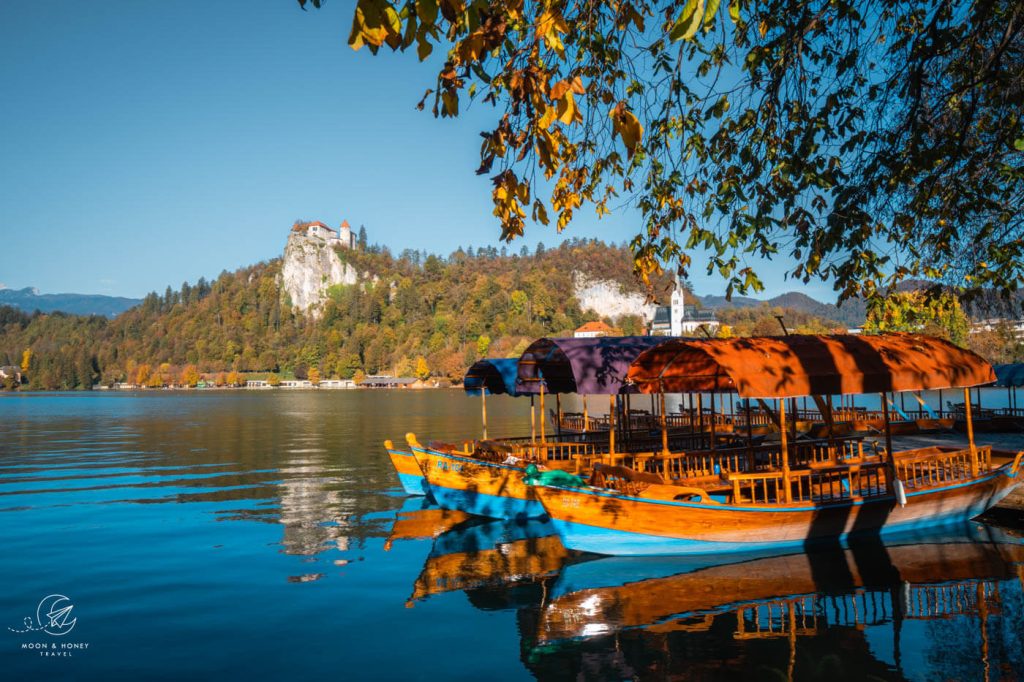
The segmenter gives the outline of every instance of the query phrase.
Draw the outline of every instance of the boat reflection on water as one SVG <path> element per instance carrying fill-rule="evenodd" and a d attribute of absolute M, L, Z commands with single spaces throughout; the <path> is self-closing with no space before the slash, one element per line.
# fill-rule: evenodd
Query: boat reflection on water
<path fill-rule="evenodd" d="M 749 677 L 780 676 L 786 679 L 833 676 L 859 679 L 867 676 L 925 679 L 1017 678 L 1023 669 L 1022 588 L 1024 584 L 1024 544 L 991 528 L 858 542 L 847 547 L 819 547 L 788 555 L 735 557 L 718 566 L 708 560 L 600 559 L 564 569 L 528 635 L 528 664 L 539 676 L 600 671 L 601 675 Z"/>
<path fill-rule="evenodd" d="M 509 591 L 533 595 L 532 587 L 546 587 L 564 566 L 569 565 L 580 555 L 565 549 L 549 523 L 534 520 L 519 522 L 473 519 L 436 537 L 431 552 L 414 584 L 409 604 L 442 593 L 458 590 L 466 591 L 472 601 L 483 608 L 505 608 L 519 600 Z M 537 599 L 530 595 L 524 603 L 528 605 L 537 603 Z"/>
<path fill-rule="evenodd" d="M 405 501 L 397 516 L 384 546 L 384 551 L 389 551 L 396 541 L 434 538 L 473 518 L 468 514 L 460 511 L 443 509 L 432 504 L 424 497 L 409 497 Z"/>
<path fill-rule="evenodd" d="M 1019 679 L 1024 671 L 1024 540 L 978 524 L 955 529 L 797 551 L 709 557 L 598 557 L 565 550 L 547 523 L 468 520 L 447 528 L 435 508 L 408 513 L 397 525 L 421 521 L 420 537 L 435 536 L 432 549 L 413 585 L 410 606 L 442 593 L 461 590 L 480 610 L 515 610 L 523 665 L 539 679 L 769 679 L 962 679 Z"/>

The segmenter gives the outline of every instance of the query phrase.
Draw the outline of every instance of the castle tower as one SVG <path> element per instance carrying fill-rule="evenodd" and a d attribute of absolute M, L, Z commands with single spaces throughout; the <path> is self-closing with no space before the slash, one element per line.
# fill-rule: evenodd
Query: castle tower
<path fill-rule="evenodd" d="M 347 220 L 343 220 L 339 228 L 339 236 L 342 246 L 351 249 L 355 247 L 354 238 L 352 234 L 351 227 Z"/>

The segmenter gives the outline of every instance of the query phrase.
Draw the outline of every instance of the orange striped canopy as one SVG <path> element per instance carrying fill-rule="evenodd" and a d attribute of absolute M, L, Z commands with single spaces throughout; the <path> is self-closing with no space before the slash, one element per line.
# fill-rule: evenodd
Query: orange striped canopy
<path fill-rule="evenodd" d="M 811 395 L 860 394 L 977 386 L 994 382 L 996 378 L 991 365 L 976 354 L 939 338 L 914 334 L 883 334 L 879 335 L 794 335 L 790 336 L 695 340 L 674 339 L 643 352 L 630 366 L 627 377 L 642 393 L 735 392 L 746 398 L 778 398 Z"/>

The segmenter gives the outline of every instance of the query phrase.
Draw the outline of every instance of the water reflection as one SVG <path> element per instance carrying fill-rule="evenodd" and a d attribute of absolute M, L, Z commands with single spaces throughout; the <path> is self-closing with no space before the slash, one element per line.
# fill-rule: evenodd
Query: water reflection
<path fill-rule="evenodd" d="M 885 540 L 865 540 L 848 547 L 826 547 L 798 553 L 760 553 L 717 560 L 710 558 L 603 558 L 566 552 L 546 524 L 514 525 L 493 521 L 462 523 L 439 533 L 413 587 L 412 601 L 460 589 L 479 610 L 515 609 L 520 633 L 523 665 L 539 679 L 631 679 L 696 678 L 865 679 L 1016 679 L 1024 667 L 1024 541 L 978 525 L 938 533 L 907 535 Z M 431 510 L 419 512 L 429 526 Z"/>
<path fill-rule="evenodd" d="M 849 678 L 1012 679 L 1024 670 L 1019 545 L 999 536 L 927 539 L 806 554 L 752 556 L 726 566 L 663 560 L 614 560 L 567 553 L 547 526 L 483 522 L 403 496 L 380 443 L 412 429 L 450 440 L 479 428 L 479 405 L 454 392 L 331 392 L 0 396 L 0 670 L 4 679 L 62 678 L 95 679 L 232 676 L 281 679 L 329 675 L 377 679 L 457 679 L 786 678 Z M 73 635 L 91 643 L 89 651 L 54 666 L 16 648 L 22 638 L 6 630 L 34 611 L 41 596 L 56 593 L 72 596 L 81 619 Z M 496 433 L 512 433 L 529 422 L 528 403 L 495 398 L 487 413 Z"/>
<path fill-rule="evenodd" d="M 486 604 L 488 593 L 545 582 L 580 555 L 565 549 L 549 524 L 531 520 L 517 523 L 468 517 L 452 526 L 452 516 L 442 516 L 437 508 L 427 508 L 407 515 L 397 523 L 409 528 L 413 523 L 423 536 L 435 536 L 429 555 L 413 585 L 408 606 L 435 595 L 459 590 L 466 591 L 471 600 Z"/>

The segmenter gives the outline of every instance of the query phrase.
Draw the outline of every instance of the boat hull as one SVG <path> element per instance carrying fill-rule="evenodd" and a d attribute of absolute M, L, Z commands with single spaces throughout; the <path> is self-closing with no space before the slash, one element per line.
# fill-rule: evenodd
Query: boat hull
<path fill-rule="evenodd" d="M 535 489 L 523 483 L 524 470 L 519 467 L 481 461 L 476 459 L 449 454 L 420 446 L 413 446 L 412 450 L 421 471 L 426 479 L 432 495 L 441 507 L 485 517 L 522 520 L 530 518 L 541 518 L 546 516 L 544 509 L 536 497 Z"/>
<path fill-rule="evenodd" d="M 400 483 L 405 493 L 409 495 L 429 495 L 429 489 L 425 478 L 412 452 L 408 452 L 386 446 L 387 453 L 394 467 Z"/>
<path fill-rule="evenodd" d="M 894 495 L 825 504 L 762 506 L 724 505 L 640 498 L 595 488 L 538 487 L 537 493 L 563 543 L 570 549 L 610 555 L 707 554 L 793 547 L 860 534 L 876 534 L 922 529 L 967 521 L 995 505 L 1017 485 L 1019 477 L 1008 466 L 963 483 L 907 493 L 907 504 L 900 507 Z"/>

